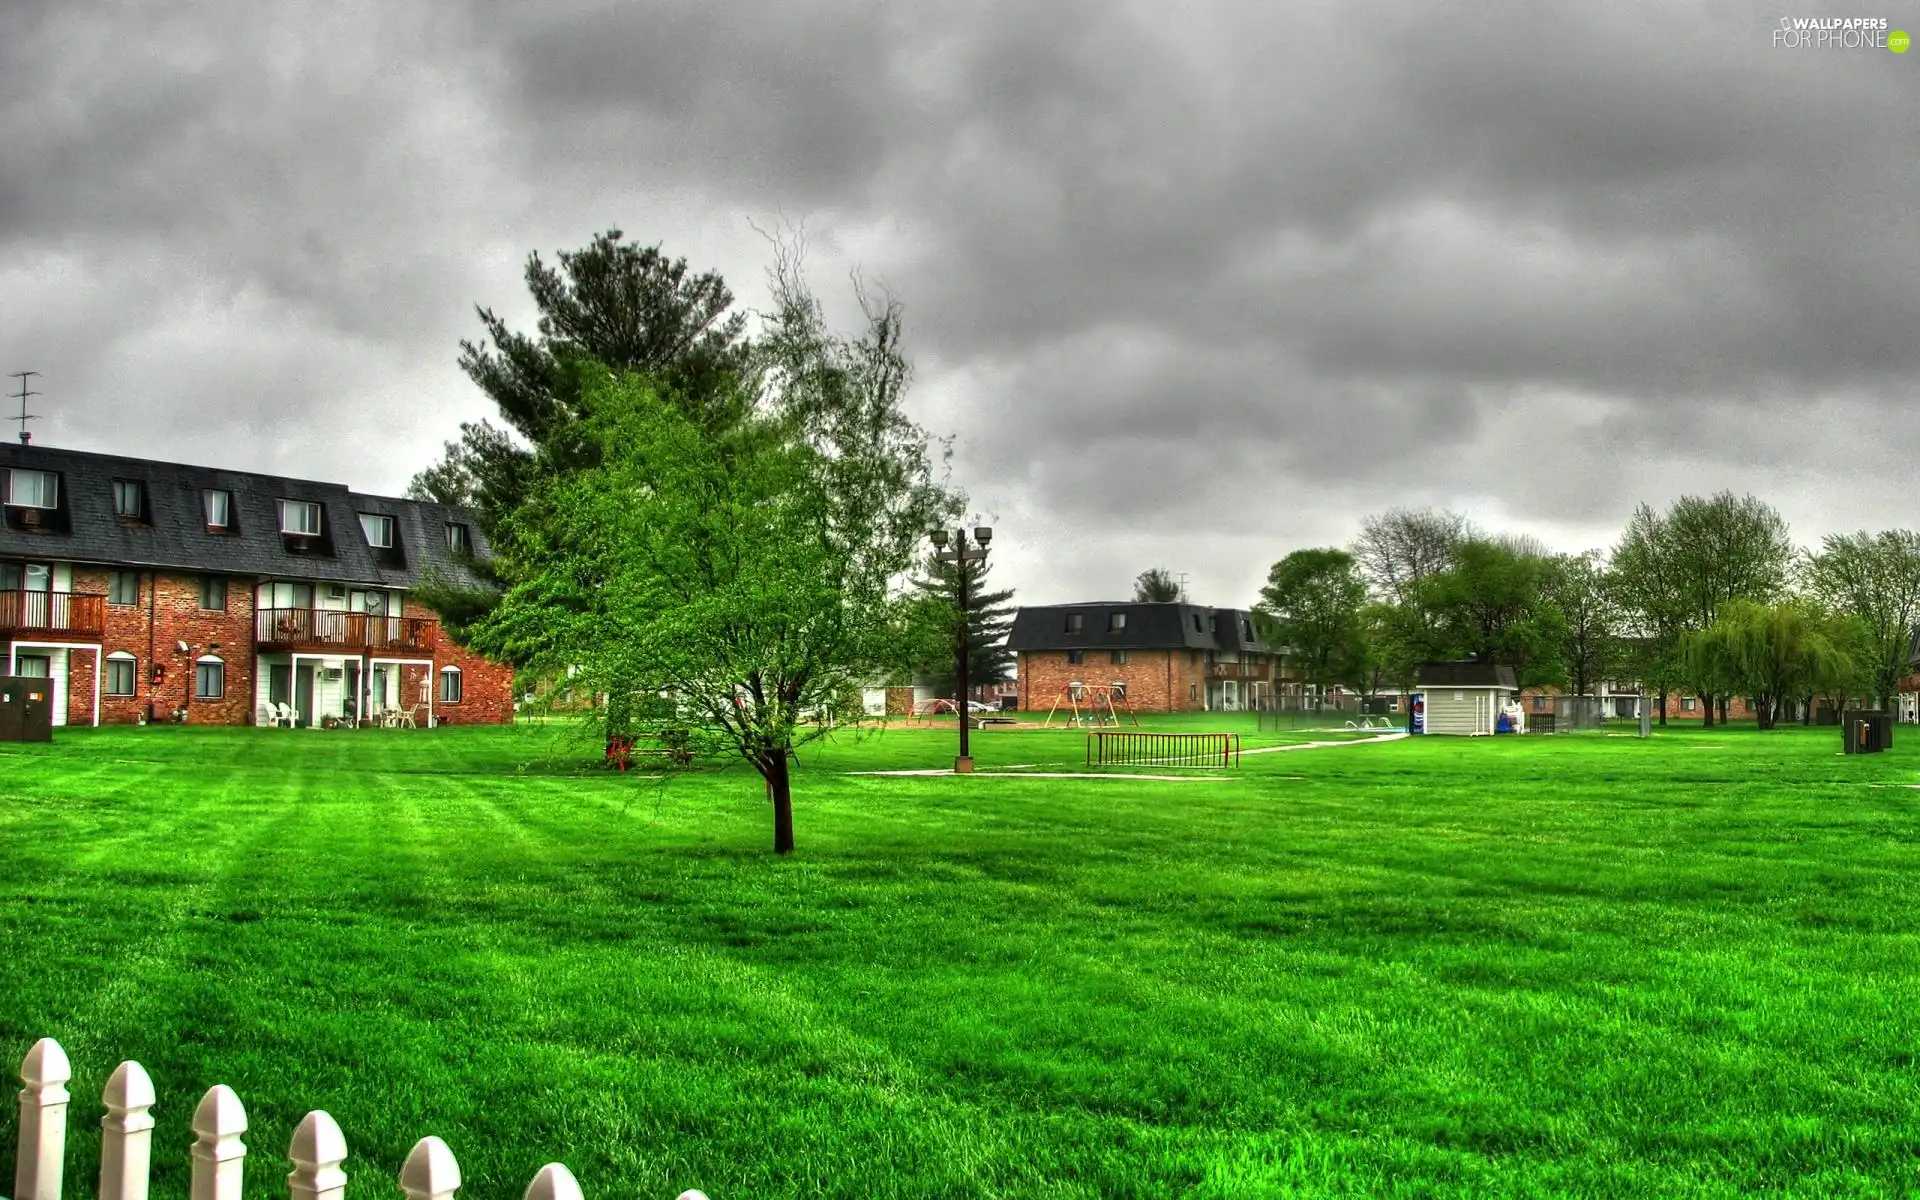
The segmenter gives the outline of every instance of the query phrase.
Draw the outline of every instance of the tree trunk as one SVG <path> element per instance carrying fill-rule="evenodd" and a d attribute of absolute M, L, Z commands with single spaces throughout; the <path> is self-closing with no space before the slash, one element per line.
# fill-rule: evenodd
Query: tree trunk
<path fill-rule="evenodd" d="M 1721 726 L 1729 724 L 1730 696 L 1722 695 L 1719 699 L 1720 710 L 1719 711 Z"/>
<path fill-rule="evenodd" d="M 1664 687 L 1658 692 L 1658 708 L 1657 713 L 1658 723 L 1661 727 L 1665 727 L 1667 723 L 1667 706 L 1668 694 Z"/>
<path fill-rule="evenodd" d="M 1811 718 L 1815 699 L 1814 695 L 1810 694 L 1806 698 L 1805 704 L 1802 710 L 1801 719 L 1801 724 L 1806 727 L 1811 725 Z"/>
<path fill-rule="evenodd" d="M 1715 723 L 1714 698 L 1712 694 L 1703 692 L 1700 697 L 1703 707 L 1703 721 L 1702 728 L 1711 728 Z"/>
<path fill-rule="evenodd" d="M 774 853 L 789 854 L 794 851 L 794 838 L 790 774 L 788 764 L 788 754 L 785 747 L 781 747 L 759 766 L 768 786 L 774 811 Z"/>

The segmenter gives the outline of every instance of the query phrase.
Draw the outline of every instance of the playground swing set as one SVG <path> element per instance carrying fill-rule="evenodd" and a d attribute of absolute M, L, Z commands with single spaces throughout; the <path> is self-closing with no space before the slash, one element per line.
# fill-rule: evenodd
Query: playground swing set
<path fill-rule="evenodd" d="M 1138 717 L 1127 702 L 1124 685 L 1107 685 L 1072 682 L 1061 689 L 1055 699 L 1042 728 L 1049 728 L 1062 707 L 1066 706 L 1065 723 L 1072 727 L 1120 726 L 1123 712 L 1134 727 L 1139 725 Z"/>

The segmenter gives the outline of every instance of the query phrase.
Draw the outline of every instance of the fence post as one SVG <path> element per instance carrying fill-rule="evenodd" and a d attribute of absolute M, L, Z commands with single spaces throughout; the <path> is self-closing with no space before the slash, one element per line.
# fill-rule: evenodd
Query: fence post
<path fill-rule="evenodd" d="M 129 1060 L 118 1065 L 103 1090 L 102 1100 L 107 1111 L 101 1120 L 101 1154 L 98 1200 L 148 1200 L 152 1132 L 155 1122 L 149 1111 L 157 1098 L 150 1077 L 139 1063 Z"/>
<path fill-rule="evenodd" d="M 343 1200 L 347 1176 L 340 1166 L 348 1154 L 344 1137 L 336 1121 L 327 1112 L 316 1110 L 307 1114 L 295 1131 L 288 1151 L 295 1168 L 287 1177 L 291 1200 Z"/>
<path fill-rule="evenodd" d="M 540 1169 L 524 1193 L 524 1200 L 583 1200 L 583 1194 L 575 1178 L 563 1163 L 548 1163 Z"/>
<path fill-rule="evenodd" d="M 239 1135 L 247 1130 L 245 1109 L 231 1087 L 221 1084 L 210 1088 L 196 1107 L 191 1124 L 197 1136 L 192 1149 L 190 1200 L 241 1200 L 242 1175 L 246 1148 Z"/>
<path fill-rule="evenodd" d="M 457 1162 L 447 1145 L 438 1136 L 429 1136 L 420 1140 L 409 1154 L 400 1172 L 399 1186 L 410 1200 L 450 1200 L 461 1185 L 461 1176 Z"/>
<path fill-rule="evenodd" d="M 70 1063 L 63 1049 L 52 1038 L 42 1038 L 31 1048 L 21 1064 L 20 1077 L 24 1088 L 19 1092 L 20 1121 L 14 1192 L 15 1200 L 60 1200 L 66 1128 L 66 1112 L 70 1096 L 65 1086 L 71 1077 Z"/>

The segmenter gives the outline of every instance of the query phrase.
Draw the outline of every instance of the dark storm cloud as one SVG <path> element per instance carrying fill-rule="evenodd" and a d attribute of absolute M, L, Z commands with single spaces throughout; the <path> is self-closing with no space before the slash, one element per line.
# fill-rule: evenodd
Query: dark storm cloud
<path fill-rule="evenodd" d="M 1007 523 L 1004 576 L 1034 598 L 1116 593 L 1150 560 L 1193 572 L 1196 593 L 1243 603 L 1268 563 L 1293 546 L 1349 537 L 1359 514 L 1395 502 L 1457 503 L 1569 545 L 1594 544 L 1639 501 L 1727 484 L 1779 495 L 1804 536 L 1862 520 L 1857 503 L 1811 481 L 1851 477 L 1850 497 L 1892 495 L 1917 443 L 1888 415 L 1906 406 L 1920 294 L 1907 252 L 1919 187 L 1904 131 L 1920 97 L 1920 62 L 1879 52 L 1773 48 L 1775 13 L 1652 5 L 816 3 L 124 7 L 7 6 L 0 27 L 0 281 L 8 290 L 0 354 L 60 366 L 72 440 L 205 454 L 396 487 L 458 419 L 485 412 L 450 362 L 477 300 L 522 316 L 518 263 L 612 225 L 725 272 L 750 303 L 766 251 L 748 221 L 804 220 L 823 290 L 856 264 L 907 301 L 926 423 L 958 434 L 957 480 Z"/>

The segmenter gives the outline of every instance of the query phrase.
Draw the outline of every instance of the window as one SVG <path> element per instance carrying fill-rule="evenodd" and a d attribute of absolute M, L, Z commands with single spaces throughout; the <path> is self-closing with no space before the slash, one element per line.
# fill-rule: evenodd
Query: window
<path fill-rule="evenodd" d="M 1111 633 L 1124 631 L 1126 627 L 1126 620 L 1127 614 L 1123 612 L 1114 612 L 1109 615 L 1108 632 Z"/>
<path fill-rule="evenodd" d="M 1250 618 L 1242 618 L 1242 624 L 1243 636 L 1246 641 L 1252 642 L 1256 640 L 1252 623 Z"/>
<path fill-rule="evenodd" d="M 1069 650 L 1067 653 L 1067 660 L 1070 665 L 1079 665 L 1084 663 L 1085 659 L 1085 652 L 1081 650 Z"/>
<path fill-rule="evenodd" d="M 209 490 L 202 493 L 206 524 L 209 529 L 226 530 L 232 527 L 232 493 L 224 490 Z"/>
<path fill-rule="evenodd" d="M 1068 613 L 1065 619 L 1065 632 L 1069 634 L 1078 634 L 1083 632 L 1084 626 L 1084 615 L 1080 613 Z"/>
<path fill-rule="evenodd" d="M 1113 693 L 1112 698 L 1117 701 L 1124 703 L 1126 699 L 1126 686 L 1124 682 L 1116 680 L 1112 682 L 1112 687 Z"/>
<path fill-rule="evenodd" d="M 1128 660 L 1128 652 L 1124 650 L 1114 650 L 1110 652 L 1110 663 L 1113 665 L 1125 665 Z"/>
<path fill-rule="evenodd" d="M 1533 708 L 1537 711 L 1544 710 L 1546 706 L 1546 697 L 1542 695 L 1537 695 L 1533 697 Z"/>
<path fill-rule="evenodd" d="M 461 702 L 463 693 L 462 673 L 459 668 L 450 666 L 443 668 L 440 672 L 439 702 L 443 704 L 456 704 Z"/>
<path fill-rule="evenodd" d="M 471 553 L 471 541 L 469 527 L 465 524 L 447 523 L 447 542 L 449 550 L 457 554 L 466 554 Z"/>
<path fill-rule="evenodd" d="M 7 505 L 52 509 L 56 507 L 57 490 L 55 473 L 14 468 L 8 471 L 9 478 L 6 500 Z"/>
<path fill-rule="evenodd" d="M 104 693 L 109 696 L 134 696 L 136 689 L 136 661 L 132 655 L 120 651 L 107 658 L 104 685 Z"/>
<path fill-rule="evenodd" d="M 1687 712 L 1695 711 L 1696 698 L 1690 697 L 1683 697 L 1681 704 L 1682 711 Z"/>
<path fill-rule="evenodd" d="M 279 503 L 281 530 L 283 534 L 301 536 L 318 536 L 321 531 L 321 509 L 318 503 L 281 499 Z"/>
<path fill-rule="evenodd" d="M 115 515 L 121 518 L 139 520 L 145 517 L 145 497 L 143 484 L 137 481 L 121 480 L 112 481 Z"/>
<path fill-rule="evenodd" d="M 360 513 L 359 520 L 369 546 L 378 549 L 390 549 L 393 545 L 393 518 L 378 514 Z"/>
<path fill-rule="evenodd" d="M 1198 684 L 1189 684 L 1189 697 L 1190 701 L 1198 701 Z"/>
<path fill-rule="evenodd" d="M 195 683 L 195 698 L 203 700 L 216 700 L 224 697 L 224 664 L 219 658 L 208 656 L 200 659 L 196 664 Z"/>
<path fill-rule="evenodd" d="M 225 577 L 209 575 L 202 577 L 200 609 L 211 611 L 223 611 L 227 610 L 228 585 Z"/>
<path fill-rule="evenodd" d="M 108 589 L 108 603 L 116 605 L 137 605 L 140 601 L 139 573 L 134 571 L 117 570 L 109 572 Z"/>
<path fill-rule="evenodd" d="M 1201 615 L 1197 613 L 1192 615 L 1193 626 L 1195 633 L 1204 633 Z"/>

